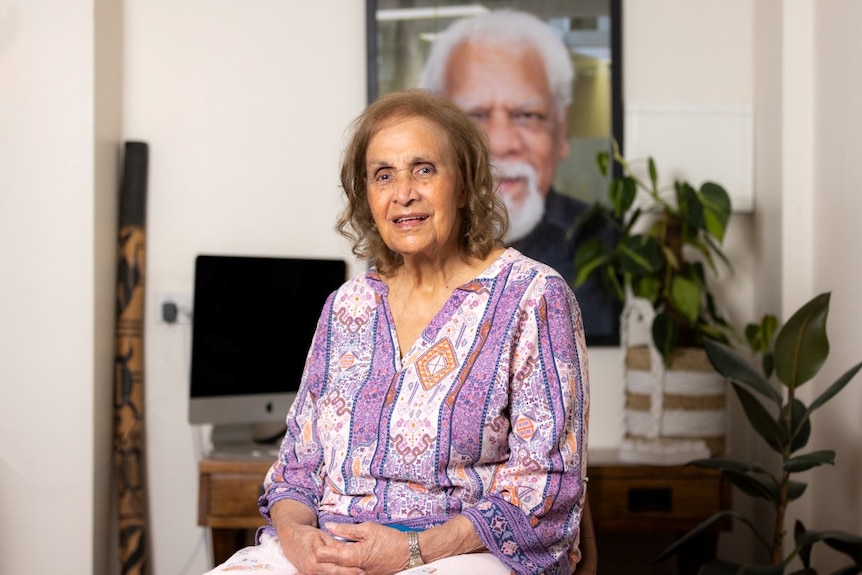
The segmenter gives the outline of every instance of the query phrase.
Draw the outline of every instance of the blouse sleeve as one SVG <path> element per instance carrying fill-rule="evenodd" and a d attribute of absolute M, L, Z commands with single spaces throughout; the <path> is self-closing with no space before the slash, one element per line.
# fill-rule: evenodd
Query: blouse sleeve
<path fill-rule="evenodd" d="M 327 351 L 327 330 L 335 294 L 329 296 L 324 306 L 310 347 L 297 396 L 286 418 L 287 429 L 276 460 L 268 471 L 263 483 L 264 491 L 258 502 L 261 513 L 271 526 L 270 507 L 282 499 L 291 499 L 306 505 L 316 513 L 323 490 L 323 453 L 316 427 L 316 401 L 326 383 Z"/>
<path fill-rule="evenodd" d="M 522 300 L 520 320 L 511 340 L 509 460 L 497 469 L 488 493 L 474 506 L 465 510 L 486 547 L 518 574 L 570 573 L 572 564 L 579 559 L 578 543 L 580 518 L 585 496 L 587 430 L 589 406 L 586 347 L 579 307 L 573 293 L 561 278 L 554 276 L 537 282 L 536 290 Z"/>

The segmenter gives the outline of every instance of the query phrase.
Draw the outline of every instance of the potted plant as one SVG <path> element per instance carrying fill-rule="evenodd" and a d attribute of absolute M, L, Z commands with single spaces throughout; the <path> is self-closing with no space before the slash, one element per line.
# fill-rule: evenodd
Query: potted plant
<path fill-rule="evenodd" d="M 611 178 L 609 193 L 610 206 L 597 201 L 577 224 L 581 230 L 608 224 L 618 230 L 618 240 L 611 246 L 597 239 L 583 243 L 576 252 L 576 286 L 581 286 L 592 274 L 598 274 L 605 288 L 625 305 L 630 296 L 648 300 L 656 312 L 651 328 L 652 340 L 667 365 L 673 351 L 680 346 L 702 347 L 705 339 L 727 340 L 731 328 L 718 310 L 705 273 L 706 268 L 717 271 L 717 259 L 732 267 L 721 247 L 731 212 L 730 197 L 722 186 L 713 182 L 706 182 L 697 190 L 686 181 L 676 181 L 671 188 L 660 188 L 658 172 L 653 158 L 647 158 L 648 182 L 637 176 L 614 143 L 613 153 L 600 152 L 597 161 L 600 170 L 605 177 L 617 166 L 621 175 Z"/>
<path fill-rule="evenodd" d="M 769 564 L 765 566 L 742 565 L 722 560 L 712 561 L 700 568 L 699 575 L 756 573 L 762 575 L 782 575 L 796 557 L 801 561 L 804 569 L 793 572 L 802 575 L 817 575 L 812 565 L 812 548 L 815 543 L 822 542 L 851 558 L 852 564 L 836 573 L 849 574 L 862 572 L 862 537 L 835 530 L 810 531 L 797 519 L 793 534 L 793 544 L 785 555 L 785 521 L 791 503 L 803 495 L 807 484 L 791 479 L 794 475 L 835 461 L 835 450 L 822 450 L 800 453 L 807 445 L 812 433 L 811 415 L 842 390 L 862 367 L 860 363 L 849 369 L 807 406 L 798 398 L 797 391 L 802 385 L 813 379 L 825 362 L 829 352 L 826 324 L 829 309 L 830 293 L 823 293 L 815 297 L 796 312 L 776 334 L 777 322 L 774 316 L 766 315 L 759 323 L 746 326 L 746 339 L 755 357 L 761 356 L 760 367 L 726 344 L 714 341 L 705 342 L 708 356 L 715 369 L 729 379 L 752 428 L 781 459 L 777 471 L 771 471 L 759 465 L 729 459 L 715 458 L 692 461 L 691 465 L 717 469 L 736 487 L 747 495 L 767 501 L 772 507 L 774 515 L 770 534 L 762 534 L 751 519 L 731 510 L 719 512 L 688 533 L 660 555 L 657 560 L 666 558 L 727 515 L 739 520 L 752 529 L 756 538 L 769 553 Z M 779 384 L 773 385 L 773 375 Z"/>
<path fill-rule="evenodd" d="M 622 460 L 676 464 L 698 457 L 706 449 L 712 454 L 723 452 L 726 382 L 715 374 L 702 349 L 705 339 L 728 340 L 733 331 L 718 309 L 706 274 L 718 271 L 719 260 L 732 269 L 721 247 L 731 212 L 730 197 L 721 185 L 708 181 L 697 189 L 685 181 L 675 181 L 672 186 L 660 187 L 657 166 L 652 158 L 646 159 L 646 178 L 639 177 L 614 144 L 612 152 L 599 153 L 597 161 L 603 176 L 616 172 L 609 185 L 609 203 L 596 202 L 576 224 L 576 231 L 587 236 L 594 227 L 611 226 L 617 230 L 616 240 L 610 244 L 597 239 L 582 243 L 575 254 L 576 288 L 597 273 L 605 289 L 624 305 L 621 331 L 626 354 L 626 437 L 619 452 Z M 650 325 L 647 345 L 628 346 L 628 334 L 634 316 Z M 684 401 L 666 409 L 664 404 L 668 389 Z"/>

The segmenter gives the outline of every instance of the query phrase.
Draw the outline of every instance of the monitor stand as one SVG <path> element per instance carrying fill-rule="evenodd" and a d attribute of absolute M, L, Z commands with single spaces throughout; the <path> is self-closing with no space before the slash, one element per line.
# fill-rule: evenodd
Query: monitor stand
<path fill-rule="evenodd" d="M 277 455 L 280 444 L 286 430 L 284 422 L 268 422 L 266 423 L 214 425 L 212 429 L 211 438 L 213 452 L 218 453 L 241 455 Z"/>

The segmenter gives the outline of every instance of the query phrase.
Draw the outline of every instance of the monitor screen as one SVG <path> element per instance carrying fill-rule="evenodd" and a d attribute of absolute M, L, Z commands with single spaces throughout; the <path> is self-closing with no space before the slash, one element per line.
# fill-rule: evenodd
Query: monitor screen
<path fill-rule="evenodd" d="M 192 424 L 214 424 L 213 443 L 252 440 L 271 441 L 276 438 L 260 437 L 254 428 L 279 429 L 295 396 L 319 315 L 326 298 L 346 280 L 346 264 L 343 260 L 213 255 L 200 255 L 196 258 L 194 276 L 189 418 Z"/>

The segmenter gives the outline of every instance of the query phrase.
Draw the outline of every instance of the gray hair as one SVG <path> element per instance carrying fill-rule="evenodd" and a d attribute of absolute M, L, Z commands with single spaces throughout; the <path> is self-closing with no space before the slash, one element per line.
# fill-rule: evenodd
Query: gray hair
<path fill-rule="evenodd" d="M 468 41 L 492 45 L 522 43 L 535 49 L 543 60 L 550 87 L 561 118 L 572 101 L 573 66 L 564 42 L 548 24 L 533 14 L 507 9 L 500 9 L 479 16 L 455 21 L 434 42 L 420 79 L 420 87 L 439 94 L 446 93 L 445 76 L 449 61 L 455 48 Z"/>

